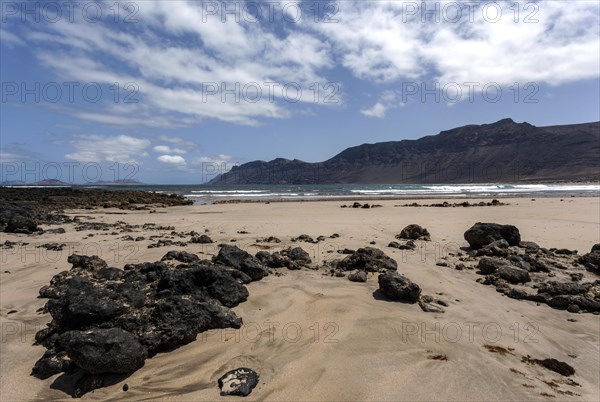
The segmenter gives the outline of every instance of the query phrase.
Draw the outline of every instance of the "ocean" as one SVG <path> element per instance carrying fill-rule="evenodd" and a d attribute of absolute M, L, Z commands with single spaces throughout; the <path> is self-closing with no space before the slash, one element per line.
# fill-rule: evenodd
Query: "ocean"
<path fill-rule="evenodd" d="M 225 186 L 191 185 L 146 185 L 124 186 L 89 186 L 97 188 L 122 189 L 135 189 L 139 190 L 178 194 L 194 200 L 198 204 L 232 200 L 253 201 L 265 201 L 347 199 L 367 199 L 438 198 L 506 197 L 533 197 L 556 196 L 564 197 L 575 196 L 600 196 L 600 184 L 571 184 L 448 184 L 427 185 L 409 184 L 371 185 L 247 185 Z"/>

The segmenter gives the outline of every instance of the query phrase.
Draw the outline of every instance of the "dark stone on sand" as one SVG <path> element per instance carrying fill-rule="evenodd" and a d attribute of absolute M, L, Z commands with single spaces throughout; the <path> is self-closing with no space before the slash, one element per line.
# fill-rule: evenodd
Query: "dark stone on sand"
<path fill-rule="evenodd" d="M 518 300 L 525 299 L 527 298 L 528 294 L 526 291 L 519 289 L 513 288 L 508 292 L 504 294 L 510 298 Z"/>
<path fill-rule="evenodd" d="M 256 243 L 281 243 L 281 240 L 278 238 L 273 236 L 269 236 L 268 238 L 261 239 L 257 239 Z"/>
<path fill-rule="evenodd" d="M 197 255 L 184 251 L 170 251 L 162 257 L 161 261 L 170 260 L 174 260 L 186 263 L 190 263 L 195 262 L 200 260 L 200 259 Z"/>
<path fill-rule="evenodd" d="M 592 249 L 592 252 L 586 254 L 580 257 L 578 261 L 586 267 L 590 271 L 599 275 L 600 275 L 600 250 L 595 245 Z"/>
<path fill-rule="evenodd" d="M 240 396 L 245 396 L 249 395 L 259 382 L 259 374 L 253 370 L 248 368 L 237 368 L 239 369 L 231 370 L 218 379 L 218 384 L 221 390 L 220 395 L 223 396 L 231 395 Z"/>
<path fill-rule="evenodd" d="M 416 248 L 416 244 L 411 240 L 410 240 L 405 243 L 401 244 L 395 241 L 389 242 L 388 247 L 394 248 L 402 250 L 412 250 Z"/>
<path fill-rule="evenodd" d="M 424 228 L 419 225 L 415 224 L 411 224 L 402 229 L 402 231 L 396 237 L 397 239 L 418 240 L 430 240 L 430 234 L 427 229 Z"/>
<path fill-rule="evenodd" d="M 192 237 L 191 242 L 191 243 L 200 244 L 209 244 L 214 243 L 212 239 L 207 235 L 205 234 L 203 234 L 199 236 Z"/>
<path fill-rule="evenodd" d="M 306 234 L 302 234 L 299 236 L 290 240 L 293 242 L 301 242 L 314 243 L 318 243 L 318 241 L 316 241 L 310 236 Z"/>
<path fill-rule="evenodd" d="M 421 292 L 421 290 L 419 286 L 411 281 L 407 278 L 395 272 L 387 272 L 389 273 L 380 274 L 378 278 L 379 290 L 388 298 L 392 300 L 412 303 L 416 303 L 419 299 Z"/>
<path fill-rule="evenodd" d="M 33 367 L 31 375 L 32 375 L 40 379 L 46 379 L 62 372 L 72 371 L 71 370 L 72 361 L 68 357 L 65 351 L 55 354 L 48 352 L 45 353 L 43 357 L 38 360 Z"/>
<path fill-rule="evenodd" d="M 510 254 L 508 249 L 509 245 L 507 241 L 503 239 L 497 240 L 479 249 L 476 254 L 478 256 L 485 256 L 506 257 Z"/>
<path fill-rule="evenodd" d="M 553 297 L 548 301 L 548 305 L 555 308 L 567 308 L 571 303 L 571 297 L 568 295 L 559 295 L 554 297 Z"/>
<path fill-rule="evenodd" d="M 600 281 L 581 283 L 549 281 L 538 284 L 538 293 L 544 293 L 548 294 L 552 296 L 561 295 L 576 295 L 583 294 L 588 292 L 595 286 L 600 286 Z"/>
<path fill-rule="evenodd" d="M 238 269 L 241 267 L 243 261 L 254 258 L 250 254 L 236 246 L 226 246 L 221 247 L 217 256 L 213 257 L 213 263 L 217 264 L 221 264 L 232 267 Z"/>
<path fill-rule="evenodd" d="M 570 277 L 572 281 L 577 282 L 581 281 L 583 278 L 583 273 L 570 273 Z"/>
<path fill-rule="evenodd" d="M 528 361 L 539 365 L 557 373 L 563 376 L 570 376 L 575 374 L 575 369 L 567 363 L 551 358 L 541 360 L 537 359 L 530 359 Z"/>
<path fill-rule="evenodd" d="M 364 271 L 357 271 L 352 273 L 351 273 L 348 275 L 348 279 L 353 282 L 366 282 L 367 280 L 367 273 Z"/>
<path fill-rule="evenodd" d="M 102 268 L 106 268 L 107 266 L 106 262 L 97 256 L 89 256 L 73 254 L 66 259 L 71 265 L 72 263 L 73 268 L 80 268 L 85 270 L 94 271 L 98 270 Z"/>
<path fill-rule="evenodd" d="M 464 233 L 464 237 L 472 249 L 477 250 L 498 240 L 506 240 L 510 246 L 516 246 L 520 244 L 521 240 L 519 231 L 514 225 L 502 225 L 494 223 L 484 223 L 478 222 Z"/>
<path fill-rule="evenodd" d="M 525 283 L 531 281 L 528 271 L 524 270 L 524 269 L 509 265 L 505 265 L 500 267 L 499 267 L 496 273 L 499 277 L 513 284 Z"/>
<path fill-rule="evenodd" d="M 48 229 L 44 232 L 46 233 L 53 234 L 62 234 L 66 233 L 65 229 L 61 227 L 53 229 Z"/>
<path fill-rule="evenodd" d="M 518 244 L 520 248 L 524 248 L 527 252 L 532 253 L 533 253 L 537 252 L 540 248 L 538 244 L 534 242 L 528 241 L 522 241 Z"/>
<path fill-rule="evenodd" d="M 345 271 L 358 270 L 363 270 L 371 272 L 377 272 L 381 269 L 392 270 L 397 270 L 397 265 L 396 261 L 386 255 L 380 249 L 369 247 L 357 249 L 358 250 L 345 258 L 338 264 L 338 268 Z"/>
<path fill-rule="evenodd" d="M 142 367 L 147 356 L 147 352 L 134 335 L 119 328 L 101 329 L 96 329 L 81 331 L 69 331 L 62 334 L 59 338 L 58 343 L 65 351 L 70 359 L 79 367 L 92 374 L 103 374 L 107 373 L 122 374 L 130 373 Z"/>
<path fill-rule="evenodd" d="M 106 384 L 104 375 L 132 373 L 144 364 L 144 359 L 157 353 L 169 351 L 196 339 L 197 334 L 210 329 L 223 328 L 241 328 L 242 320 L 227 307 L 234 307 L 248 298 L 248 290 L 242 285 L 254 279 L 242 271 L 263 270 L 262 266 L 254 267 L 255 258 L 241 260 L 239 269 L 214 264 L 207 260 L 174 266 L 159 262 L 126 265 L 124 270 L 106 267 L 106 263 L 97 257 L 71 255 L 69 259 L 73 267 L 54 276 L 48 285 L 40 289 L 40 296 L 50 298 L 44 308 L 52 317 L 52 321 L 35 335 L 36 343 L 46 347 L 47 351 L 34 366 L 31 374 L 44 379 L 61 372 L 82 374 L 74 395 L 78 396 Z"/>
<path fill-rule="evenodd" d="M 490 257 L 484 257 L 480 259 L 480 260 L 477 266 L 481 273 L 485 275 L 493 274 L 501 267 L 507 264 L 507 261 L 502 259 Z"/>
<path fill-rule="evenodd" d="M 9 219 L 5 227 L 4 231 L 8 233 L 33 234 L 42 230 L 38 226 L 37 221 L 32 218 L 24 216 L 16 215 Z"/>
<path fill-rule="evenodd" d="M 573 255 L 577 254 L 577 250 L 572 250 L 564 248 L 560 248 L 562 249 L 556 249 L 554 252 L 555 254 L 560 255 Z"/>
<path fill-rule="evenodd" d="M 268 270 L 256 259 L 252 258 L 252 259 L 243 260 L 238 269 L 242 272 L 248 275 L 253 281 L 257 281 L 268 275 Z"/>
<path fill-rule="evenodd" d="M 419 305 L 424 312 L 435 313 L 444 313 L 445 311 L 444 309 L 434 304 L 428 302 L 420 301 L 419 300 Z"/>
<path fill-rule="evenodd" d="M 258 251 L 255 257 L 262 263 L 266 266 L 270 268 L 282 268 L 287 266 L 289 261 L 288 259 L 282 256 L 279 252 L 275 252 L 271 254 L 265 251 Z"/>
<path fill-rule="evenodd" d="M 304 250 L 300 247 L 296 247 L 292 248 L 284 249 L 281 254 L 285 257 L 289 258 L 291 261 L 295 261 L 304 264 L 309 264 L 312 262 L 309 253 Z"/>

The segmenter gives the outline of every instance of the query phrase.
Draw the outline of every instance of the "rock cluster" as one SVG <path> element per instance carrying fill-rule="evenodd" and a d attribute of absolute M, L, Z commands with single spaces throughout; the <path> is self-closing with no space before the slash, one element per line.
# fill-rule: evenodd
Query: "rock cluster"
<path fill-rule="evenodd" d="M 214 243 L 212 239 L 207 235 L 205 234 L 201 234 L 203 235 L 192 237 L 191 242 L 191 243 L 200 244 L 209 244 Z"/>
<path fill-rule="evenodd" d="M 100 207 L 107 208 L 111 207 L 125 209 L 147 209 L 151 206 L 158 207 L 163 206 L 186 205 L 192 204 L 194 202 L 178 195 L 148 192 L 133 190 L 113 190 L 62 188 L 22 188 L 0 187 L 0 231 L 29 234 L 40 232 L 39 224 L 54 224 L 71 222 L 72 220 L 61 212 L 65 209 L 91 209 Z"/>
<path fill-rule="evenodd" d="M 600 275 L 600 244 L 595 244 L 592 248 L 591 252 L 587 253 L 580 257 L 578 261 L 586 267 L 590 271 L 599 275 Z"/>
<path fill-rule="evenodd" d="M 472 203 L 468 201 L 457 203 L 450 203 L 446 201 L 439 203 L 425 204 L 421 204 L 414 202 L 409 204 L 395 205 L 395 207 L 439 207 L 443 208 L 454 207 L 471 207 L 494 206 L 499 206 L 510 205 L 495 199 L 491 201 L 487 202 L 481 201 Z"/>
<path fill-rule="evenodd" d="M 394 248 L 401 250 L 413 250 L 417 247 L 413 240 L 408 240 L 408 241 L 402 244 L 399 243 L 395 241 L 390 242 L 387 247 Z"/>
<path fill-rule="evenodd" d="M 78 397 L 96 388 L 104 386 L 106 375 L 129 374 L 143 366 L 145 359 L 161 352 L 169 351 L 194 340 L 198 333 L 215 328 L 239 328 L 243 320 L 229 309 L 248 299 L 248 290 L 244 285 L 268 275 L 268 267 L 262 262 L 272 256 L 264 251 L 259 253 L 261 258 L 253 256 L 234 246 L 224 246 L 212 261 L 202 260 L 196 255 L 183 251 L 170 251 L 158 262 L 126 265 L 123 269 L 108 266 L 105 261 L 96 256 L 71 255 L 68 259 L 73 268 L 55 275 L 47 286 L 40 288 L 40 297 L 50 299 L 44 307 L 52 316 L 51 323 L 36 334 L 36 343 L 43 345 L 47 350 L 34 366 L 31 374 L 39 378 L 47 378 L 59 373 L 76 374 L 81 377 L 71 393 Z M 299 267 L 311 263 L 308 254 L 300 248 L 290 248 L 279 256 L 283 266 Z"/>
<path fill-rule="evenodd" d="M 355 202 L 351 205 L 344 205 L 346 204 L 339 206 L 342 208 L 352 208 L 356 209 L 360 208 L 363 209 L 376 208 L 380 208 L 383 206 L 380 204 L 367 204 L 369 203 L 362 204 L 358 202 Z"/>
<path fill-rule="evenodd" d="M 600 280 L 584 282 L 583 266 L 592 273 L 598 274 L 598 263 L 600 259 L 600 245 L 595 245 L 589 253 L 579 257 L 576 251 L 565 249 L 546 249 L 532 242 L 521 241 L 518 229 L 514 226 L 489 223 L 478 223 L 464 233 L 473 250 L 470 254 L 472 259 L 479 259 L 477 265 L 478 273 L 486 276 L 478 282 L 495 286 L 496 290 L 513 299 L 526 300 L 546 304 L 553 308 L 564 309 L 572 313 L 585 312 L 596 313 L 600 312 Z M 564 280 L 548 279 L 558 277 Z M 516 287 L 511 285 L 521 285 Z"/>

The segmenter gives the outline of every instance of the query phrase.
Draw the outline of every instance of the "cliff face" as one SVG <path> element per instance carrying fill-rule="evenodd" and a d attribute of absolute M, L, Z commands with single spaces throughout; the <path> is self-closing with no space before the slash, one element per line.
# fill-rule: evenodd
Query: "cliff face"
<path fill-rule="evenodd" d="M 279 158 L 268 162 L 254 161 L 235 167 L 230 171 L 212 180 L 210 184 L 230 185 L 241 184 L 339 184 L 430 183 L 460 183 L 513 182 L 596 179 L 600 178 L 600 122 L 544 127 L 538 127 L 525 123 L 516 123 L 509 118 L 491 124 L 463 126 L 418 139 L 369 144 L 348 148 L 327 161 L 314 163 Z"/>

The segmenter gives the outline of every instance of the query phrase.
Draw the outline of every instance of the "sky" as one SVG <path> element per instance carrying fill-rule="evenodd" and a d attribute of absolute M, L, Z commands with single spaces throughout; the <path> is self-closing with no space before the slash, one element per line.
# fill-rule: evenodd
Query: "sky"
<path fill-rule="evenodd" d="M 57 179 L 71 183 L 132 179 L 151 184 L 198 184 L 237 164 L 280 157 L 314 162 L 328 159 L 348 147 L 366 143 L 417 138 L 467 124 L 484 124 L 507 118 L 540 126 L 600 121 L 600 3 L 596 1 L 525 1 L 521 2 L 391 1 L 95 1 L 19 2 L 2 0 L 0 12 L 0 163 L 2 168 L 0 181 L 27 181 Z"/>

